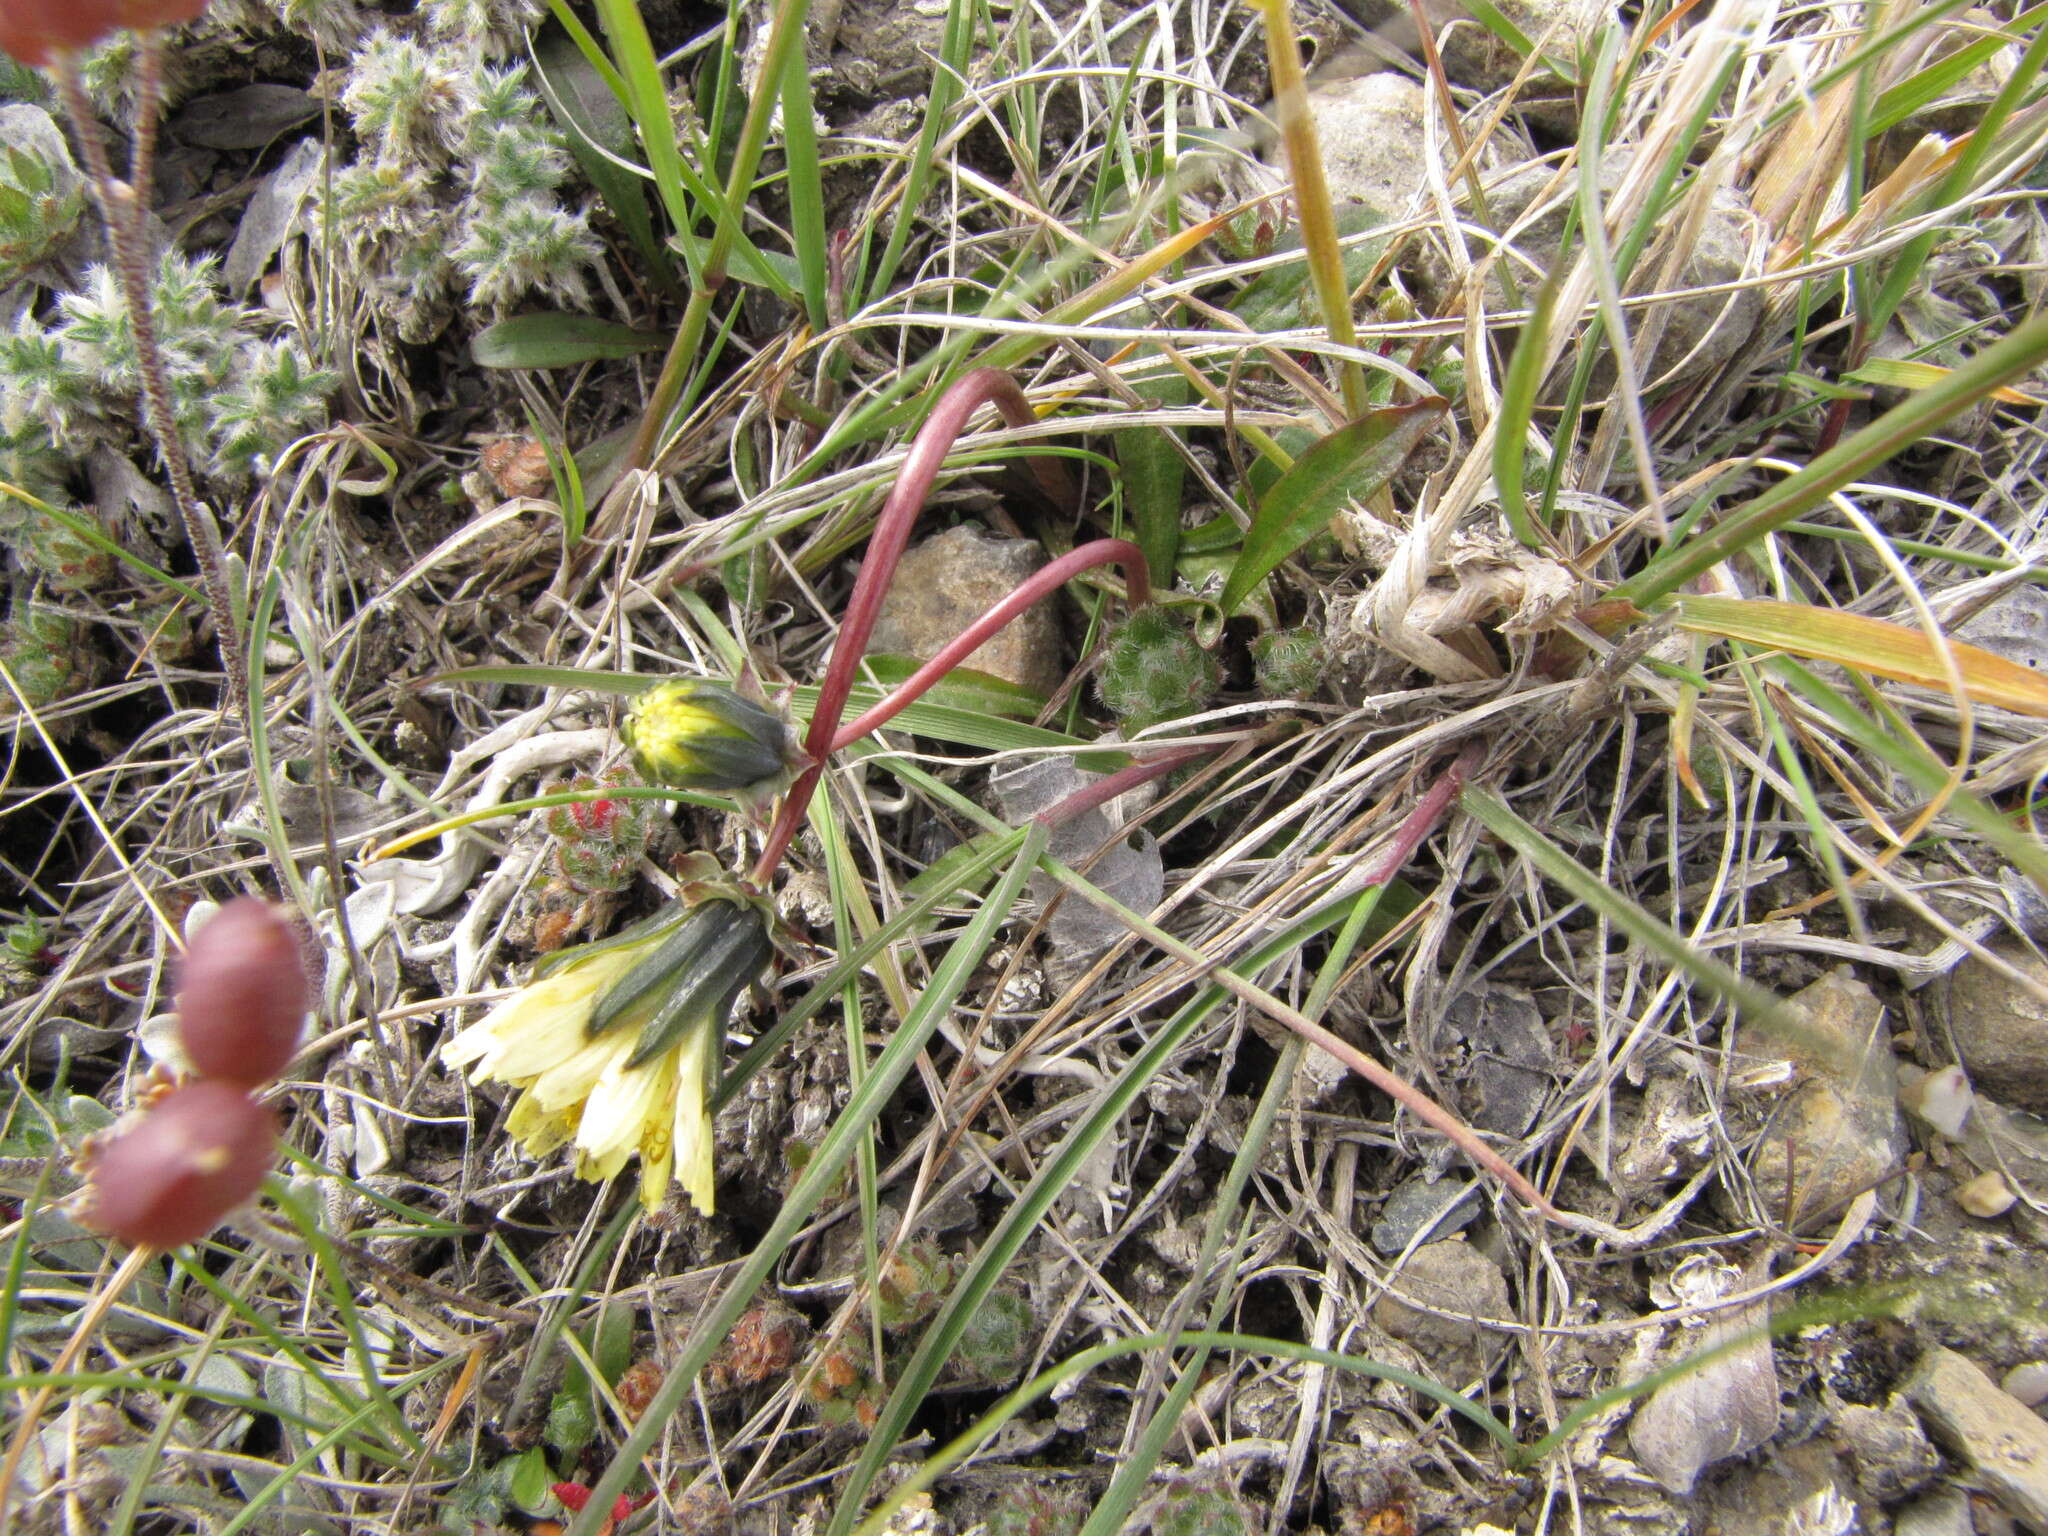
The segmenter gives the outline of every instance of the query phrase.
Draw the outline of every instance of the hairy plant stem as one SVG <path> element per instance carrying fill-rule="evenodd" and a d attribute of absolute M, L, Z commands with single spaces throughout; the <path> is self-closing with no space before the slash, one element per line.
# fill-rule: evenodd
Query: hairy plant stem
<path fill-rule="evenodd" d="M 145 420 L 161 455 L 213 620 L 232 707 L 248 729 L 253 720 L 246 662 L 226 580 L 224 558 L 199 501 L 190 465 L 177 430 L 170 387 L 154 325 L 143 217 L 143 192 L 114 176 L 106 145 L 73 57 L 60 51 L 50 64 L 63 103 L 77 135 L 108 235 L 115 270 L 123 290 L 136 347 Z M 144 44 L 143 94 L 138 106 L 148 118 L 155 117 L 158 72 L 153 38 Z M 146 171 L 153 136 L 138 125 L 136 165 Z"/>
<path fill-rule="evenodd" d="M 162 35 L 157 29 L 148 28 L 137 34 L 136 98 L 129 182 L 138 199 L 146 203 L 153 187 L 153 165 L 162 92 Z"/>
<path fill-rule="evenodd" d="M 841 732 L 839 725 L 888 587 L 944 460 L 976 411 L 993 402 L 1012 428 L 1035 424 L 1038 417 L 1015 380 L 1003 370 L 984 368 L 967 373 L 944 392 L 915 437 L 880 513 L 834 645 L 803 747 L 807 762 L 786 796 L 749 880 L 764 887 L 785 855 L 832 754 L 876 728 L 911 703 L 1018 613 L 1083 570 L 1114 561 L 1124 566 L 1128 604 L 1137 608 L 1150 602 L 1149 576 L 1142 552 L 1126 540 L 1095 540 L 1045 567 L 974 624 L 884 700 Z M 1031 463 L 1042 485 L 1057 501 L 1070 502 L 1073 494 L 1062 465 L 1036 457 Z"/>

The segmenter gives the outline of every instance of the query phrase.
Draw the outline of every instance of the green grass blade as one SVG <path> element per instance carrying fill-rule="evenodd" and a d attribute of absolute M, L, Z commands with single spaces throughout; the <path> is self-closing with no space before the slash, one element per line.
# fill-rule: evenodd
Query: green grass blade
<path fill-rule="evenodd" d="M 999 835 L 991 834 L 981 846 L 948 870 L 946 879 L 922 890 L 885 923 L 841 953 L 831 968 L 793 1005 L 779 1011 L 774 1023 L 759 1035 L 735 1065 L 725 1073 L 713 1100 L 714 1108 L 723 1107 L 761 1066 L 781 1052 L 798 1028 L 844 989 L 865 967 L 894 944 L 917 934 L 927 925 L 935 912 L 958 892 L 975 892 L 1014 849 L 1013 836 L 1007 829 Z"/>
<path fill-rule="evenodd" d="M 1468 1420 L 1509 1451 L 1519 1451 L 1511 1430 L 1483 1407 L 1422 1375 L 1362 1357 L 1345 1355 L 1286 1340 L 1226 1332 L 1198 1330 L 1175 1334 L 1147 1334 L 1099 1345 L 1075 1355 L 1010 1393 L 884 1499 L 858 1528 L 858 1536 L 881 1536 L 893 1513 L 962 1462 L 1002 1426 L 1064 1384 L 1114 1360 L 1151 1351 L 1192 1345 L 1207 1350 L 1228 1350 L 1324 1366 L 1330 1369 L 1399 1383 Z"/>
<path fill-rule="evenodd" d="M 1941 99 L 1946 93 L 2009 46 L 2022 42 L 2027 28 L 2048 20 L 2048 4 L 2036 4 L 2021 12 L 1988 35 L 1977 38 L 1881 92 L 1872 108 L 1866 131 L 1872 135 L 1885 133 Z"/>
<path fill-rule="evenodd" d="M 1969 191 L 1976 176 L 1998 146 L 1999 133 L 2030 94 L 2038 91 L 2048 64 L 2048 25 L 2038 29 L 2021 59 L 1973 129 L 1960 154 L 1931 200 L 1937 205 L 1959 199 Z M 1921 233 L 1891 259 L 1882 286 L 1864 318 L 1864 335 L 1875 340 L 1913 289 L 1925 280 L 1925 266 L 1939 243 L 1950 237 L 1948 229 L 1937 227 Z"/>
<path fill-rule="evenodd" d="M 1140 1499 L 1199 1385 L 1210 1351 L 1207 1345 L 1198 1345 L 1171 1389 L 1155 1409 L 1131 1453 L 1125 1457 L 1079 1536 L 1117 1536 Z M 1189 1285 L 1199 1284 L 1214 1271 L 1228 1225 L 1238 1209 L 1282 1108 L 1289 1098 L 1298 1065 L 1308 1046 L 1300 1037 L 1290 1036 L 1284 1044 L 1241 1140 L 1207 1222 Z M 1306 1017 L 1319 1020 L 1387 888 L 1377 884 L 1360 892 L 1321 965 L 1302 1009 Z M 1206 1321 L 1209 1331 L 1220 1330 L 1236 1295 L 1232 1287 L 1220 1284 Z M 1248 1229 L 1240 1233 L 1240 1244 L 1249 1234 Z"/>
<path fill-rule="evenodd" d="M 635 0 L 595 0 L 596 9 L 611 47 L 611 63 L 625 106 L 635 123 L 658 193 L 674 230 L 688 230 L 693 222 L 692 196 L 716 215 L 722 202 L 705 182 L 685 170 L 678 148 L 677 131 L 670 112 L 658 60 Z M 574 14 L 559 3 L 555 12 L 560 19 Z"/>
<path fill-rule="evenodd" d="M 1524 466 L 1529 425 L 1533 418 L 1545 369 L 1544 356 L 1564 267 L 1561 262 L 1547 277 L 1536 295 L 1529 321 L 1523 326 L 1503 381 L 1492 447 L 1493 474 L 1504 516 L 1519 542 L 1532 550 L 1547 546 L 1529 512 L 1524 491 Z"/>
<path fill-rule="evenodd" d="M 791 48 L 784 71 L 782 110 L 790 225 L 807 319 L 814 333 L 823 332 L 830 324 L 827 306 L 827 233 L 825 225 L 824 200 L 810 72 L 803 47 Z"/>
<path fill-rule="evenodd" d="M 855 285 L 866 303 L 872 303 L 889 289 L 918 221 L 929 186 L 938 143 L 969 72 L 969 46 L 971 38 L 971 0 L 949 0 L 939 55 L 934 65 L 923 118 L 898 200 L 894 219 L 883 253 L 865 282 Z"/>
<path fill-rule="evenodd" d="M 1752 500 L 1746 507 L 1709 532 L 1663 552 L 1643 570 L 1606 594 L 1645 607 L 1809 510 L 1999 388 L 2021 380 L 2048 358 L 2048 311 L 2025 320 L 2009 334 L 1925 390 L 1916 391 L 1891 410 Z"/>
<path fill-rule="evenodd" d="M 867 1446 L 847 1483 L 827 1536 L 847 1536 L 862 1505 L 956 1345 L 971 1313 L 981 1306 L 1056 1199 L 1168 1061 L 1228 995 L 1221 986 L 1206 986 L 1165 1023 L 1099 1096 L 1097 1104 L 1069 1130 L 1007 1210 L 926 1329 L 870 1433 Z M 1253 972 L 1292 951 L 1340 920 L 1353 904 L 1349 897 L 1326 902 L 1259 949 L 1243 969 Z"/>
<path fill-rule="evenodd" d="M 1771 674 L 1830 717 L 1863 750 L 1905 776 L 1919 793 L 1932 797 L 1946 789 L 1949 767 L 1916 743 L 1909 744 L 1877 726 L 1838 691 L 1791 657 L 1777 656 L 1763 661 Z M 1967 790 L 1959 790 L 1950 798 L 1944 813 L 1995 849 L 2048 895 L 2048 850 L 2025 824 L 2004 815 Z"/>
<path fill-rule="evenodd" d="M 1721 962 L 1692 948 L 1685 939 L 1579 865 L 1545 835 L 1519 815 L 1491 788 L 1469 784 L 1460 795 L 1461 807 L 1575 899 L 1597 912 L 1638 944 L 1717 995 L 1748 1018 L 1775 1032 L 1805 1036 L 1776 997 Z"/>

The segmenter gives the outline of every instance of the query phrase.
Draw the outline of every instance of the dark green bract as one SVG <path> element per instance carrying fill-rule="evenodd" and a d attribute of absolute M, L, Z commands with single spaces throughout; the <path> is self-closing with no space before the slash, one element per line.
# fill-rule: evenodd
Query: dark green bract
<path fill-rule="evenodd" d="M 756 908 L 716 897 L 699 904 L 664 941 L 602 994 L 590 1016 L 586 1032 L 592 1040 L 629 1021 L 641 1020 L 639 1039 L 626 1065 L 629 1070 L 657 1056 L 695 1028 L 715 1030 L 722 1036 L 732 1007 L 741 992 L 759 978 L 772 953 L 764 917 Z"/>

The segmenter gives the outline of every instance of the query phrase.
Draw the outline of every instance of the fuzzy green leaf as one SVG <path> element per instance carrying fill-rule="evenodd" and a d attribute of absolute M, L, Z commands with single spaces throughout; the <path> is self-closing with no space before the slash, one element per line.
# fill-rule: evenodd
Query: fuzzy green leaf
<path fill-rule="evenodd" d="M 598 360 L 622 358 L 660 349 L 668 338 L 588 316 L 554 312 L 542 312 L 516 316 L 497 322 L 476 335 L 471 342 L 472 359 L 485 368 L 522 369 L 567 367 Z"/>

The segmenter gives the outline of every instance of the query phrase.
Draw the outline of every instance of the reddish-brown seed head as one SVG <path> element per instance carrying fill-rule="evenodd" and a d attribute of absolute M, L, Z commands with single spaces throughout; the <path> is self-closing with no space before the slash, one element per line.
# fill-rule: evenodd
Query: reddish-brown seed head
<path fill-rule="evenodd" d="M 180 1040 L 197 1075 L 249 1087 L 264 1085 L 279 1076 L 298 1049 L 310 993 L 296 938 L 280 914 L 263 901 L 245 897 L 232 900 L 197 932 L 179 966 L 177 1004 Z"/>
<path fill-rule="evenodd" d="M 276 1115 L 238 1088 L 224 1082 L 198 1081 L 174 1090 L 101 1145 L 88 1177 L 81 1223 L 133 1245 L 166 1249 L 197 1240 L 254 1195 L 275 1160 L 278 1125 Z"/>
<path fill-rule="evenodd" d="M 0 0 L 0 50 L 31 66 L 45 66 L 57 52 L 85 49 L 117 29 L 150 27 L 194 20 L 204 11 L 206 0 Z"/>

